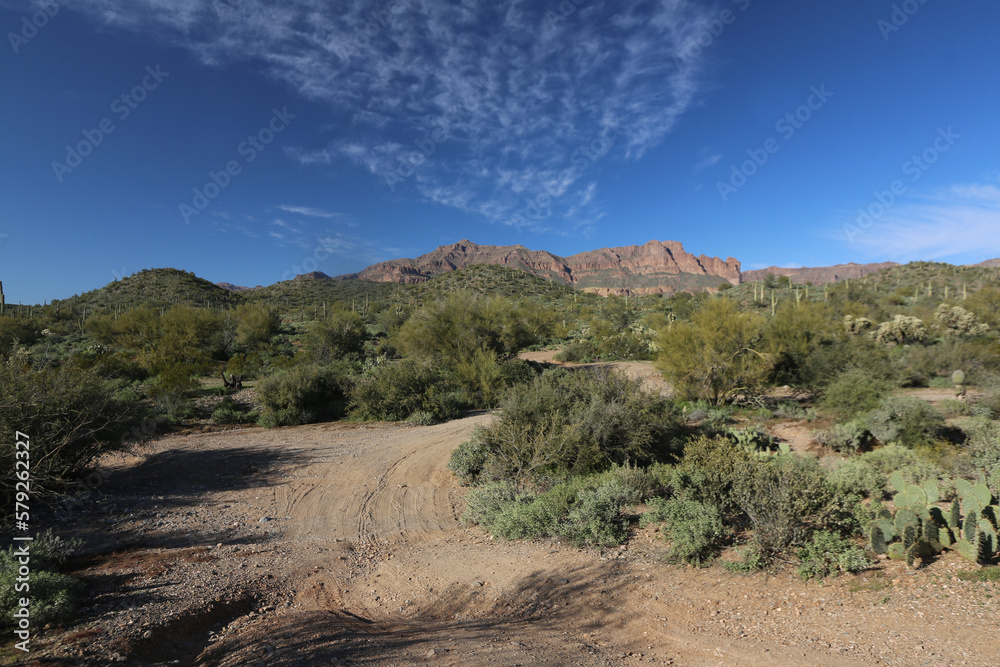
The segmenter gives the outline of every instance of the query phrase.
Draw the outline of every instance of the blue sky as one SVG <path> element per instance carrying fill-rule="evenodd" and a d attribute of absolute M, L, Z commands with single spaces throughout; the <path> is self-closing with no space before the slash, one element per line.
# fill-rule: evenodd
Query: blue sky
<path fill-rule="evenodd" d="M 0 0 L 3 143 L 0 155 L 0 276 L 9 302 L 33 303 L 72 296 L 143 268 L 176 266 L 217 282 L 266 285 L 312 269 L 337 276 L 385 259 L 412 257 L 466 237 L 480 244 L 516 244 L 566 255 L 595 248 L 674 239 L 696 254 L 737 257 L 749 268 L 931 258 L 960 264 L 1000 256 L 1000 39 L 1000 6 L 994 0 L 938 0 L 813 2 L 733 0 L 490 2 L 431 0 L 320 1 L 194 0 Z"/>

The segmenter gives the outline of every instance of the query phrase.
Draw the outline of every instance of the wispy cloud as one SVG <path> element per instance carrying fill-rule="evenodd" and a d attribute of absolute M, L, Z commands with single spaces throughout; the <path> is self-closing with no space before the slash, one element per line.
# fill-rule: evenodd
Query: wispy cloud
<path fill-rule="evenodd" d="M 721 154 L 709 154 L 698 161 L 695 165 L 693 171 L 696 174 L 702 170 L 708 168 L 715 166 L 722 158 Z"/>
<path fill-rule="evenodd" d="M 344 214 L 328 212 L 317 208 L 300 206 L 279 205 L 274 208 L 284 211 L 304 216 L 310 217 L 330 219 L 340 217 Z"/>
<path fill-rule="evenodd" d="M 900 261 L 937 260 L 965 255 L 971 257 L 1000 257 L 1000 187 L 994 183 L 957 185 L 922 197 L 916 202 L 892 207 L 854 240 L 870 256 Z M 844 236 L 841 231 L 838 236 L 843 240 Z"/>
<path fill-rule="evenodd" d="M 103 22 L 189 49 L 206 64 L 254 63 L 273 79 L 290 83 L 305 97 L 326 102 L 344 135 L 328 144 L 286 148 L 286 156 L 304 165 L 324 166 L 340 161 L 356 164 L 378 177 L 417 155 L 428 136 L 446 137 L 404 187 L 424 199 L 502 222 L 547 184 L 561 193 L 546 223 L 569 228 L 580 218 L 599 214 L 579 208 L 600 163 L 586 173 L 572 172 L 575 152 L 614 128 L 621 138 L 606 159 L 637 159 L 661 142 L 692 102 L 699 87 L 700 64 L 689 48 L 711 17 L 704 5 L 693 0 L 587 0 L 562 22 L 545 18 L 556 2 L 436 2 L 429 0 L 288 0 L 279 5 L 258 0 L 76 0 L 71 5 Z"/>

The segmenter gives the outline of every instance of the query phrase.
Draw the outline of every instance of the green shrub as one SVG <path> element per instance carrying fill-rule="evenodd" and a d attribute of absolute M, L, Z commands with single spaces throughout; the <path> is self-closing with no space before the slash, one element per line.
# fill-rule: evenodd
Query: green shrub
<path fill-rule="evenodd" d="M 597 356 L 592 343 L 589 341 L 576 341 L 568 344 L 553 357 L 554 360 L 559 362 L 582 363 L 592 362 Z"/>
<path fill-rule="evenodd" d="M 347 311 L 333 313 L 330 317 L 313 322 L 303 340 L 303 346 L 301 352 L 312 363 L 322 365 L 347 357 L 356 357 L 362 353 L 366 338 L 365 324 L 360 315 Z"/>
<path fill-rule="evenodd" d="M 673 442 L 678 429 L 676 411 L 670 403 L 657 394 L 646 391 L 639 382 L 616 372 L 601 368 L 575 371 L 560 370 L 543 374 L 530 383 L 507 391 L 502 399 L 500 417 L 482 432 L 482 445 L 487 455 L 479 473 L 486 479 L 510 479 L 523 480 L 547 476 L 561 477 L 567 474 L 585 474 L 604 470 L 615 464 L 635 463 L 643 465 L 669 457 L 673 450 Z"/>
<path fill-rule="evenodd" d="M 442 372 L 430 364 L 407 359 L 402 361 L 371 367 L 353 379 L 350 391 L 350 408 L 352 417 L 368 420 L 402 421 L 417 411 L 431 414 L 438 422 L 456 417 L 464 404 L 456 386 L 448 381 Z"/>
<path fill-rule="evenodd" d="M 592 489 L 583 489 L 577 492 L 575 501 L 567 514 L 566 520 L 559 529 L 559 534 L 578 546 L 586 545 L 608 547 L 622 543 L 627 537 L 628 519 L 622 515 L 621 510 L 628 504 L 632 493 L 618 481 L 611 479 Z"/>
<path fill-rule="evenodd" d="M 875 379 L 895 386 L 899 384 L 900 370 L 889 348 L 876 342 L 867 336 L 846 336 L 837 340 L 824 342 L 804 361 L 803 376 L 809 378 L 808 386 L 820 389 L 824 389 L 842 375 L 852 370 L 858 370 Z"/>
<path fill-rule="evenodd" d="M 869 462 L 860 458 L 853 458 L 843 462 L 827 476 L 827 481 L 836 491 L 840 495 L 854 495 L 878 499 L 882 497 L 887 479 L 887 475 L 879 471 Z"/>
<path fill-rule="evenodd" d="M 764 559 L 773 559 L 795 546 L 802 544 L 809 529 L 822 521 L 831 500 L 831 490 L 827 485 L 815 459 L 807 459 L 796 456 L 779 456 L 768 459 L 751 459 L 738 466 L 734 488 L 734 495 L 737 503 L 750 520 L 753 528 L 753 541 Z"/>
<path fill-rule="evenodd" d="M 492 527 L 497 518 L 512 505 L 530 501 L 532 495 L 519 491 L 515 484 L 509 481 L 498 481 L 489 483 L 471 490 L 465 497 L 466 507 L 463 517 L 463 521 L 481 526 L 488 531 L 492 532 Z"/>
<path fill-rule="evenodd" d="M 485 435 L 482 427 L 476 426 L 469 440 L 458 446 L 452 453 L 449 460 L 448 467 L 455 475 L 463 486 L 476 484 L 489 457 L 485 442 Z"/>
<path fill-rule="evenodd" d="M 758 392 L 771 370 L 771 362 L 761 352 L 764 321 L 760 315 L 741 311 L 733 300 L 726 298 L 713 298 L 705 302 L 692 316 L 690 322 L 677 322 L 661 331 L 658 347 L 661 351 L 657 364 L 680 395 L 689 399 L 700 398 L 719 405 L 740 395 L 752 395 Z"/>
<path fill-rule="evenodd" d="M 261 405 L 260 423 L 267 427 L 304 424 L 339 419 L 345 414 L 346 392 L 349 382 L 350 365 L 340 364 L 325 366 L 298 366 L 279 372 L 260 381 L 257 386 L 257 397 Z"/>
<path fill-rule="evenodd" d="M 825 531 L 818 531 L 813 534 L 811 540 L 797 553 L 802 562 L 797 572 L 804 579 L 821 579 L 843 573 L 858 573 L 871 566 L 872 561 L 863 549 L 831 532 Z"/>
<path fill-rule="evenodd" d="M 935 409 L 926 402 L 912 397 L 890 397 L 883 400 L 878 407 L 867 415 L 865 419 L 868 429 L 874 437 L 884 444 L 895 443 L 911 448 L 928 444 L 939 436 L 944 426 L 944 419 Z"/>
<path fill-rule="evenodd" d="M 855 454 L 869 448 L 873 440 L 866 424 L 861 419 L 853 419 L 844 423 L 838 423 L 829 429 L 818 434 L 818 439 L 821 444 L 842 453 Z"/>
<path fill-rule="evenodd" d="M 689 499 L 674 497 L 670 498 L 653 498 L 649 503 L 650 511 L 644 514 L 639 522 L 644 525 L 654 522 L 664 522 L 663 538 L 672 542 L 668 556 L 672 560 L 700 565 L 711 560 L 728 536 L 729 532 L 723 522 L 721 511 L 717 506 Z"/>
<path fill-rule="evenodd" d="M 255 411 L 247 411 L 242 409 L 233 401 L 231 397 L 226 396 L 217 404 L 211 416 L 212 421 L 216 424 L 241 424 L 254 423 L 259 419 L 259 414 Z"/>
<path fill-rule="evenodd" d="M 927 461 L 917 453 L 904 447 L 896 445 L 891 445 L 878 448 L 861 456 L 861 460 L 868 465 L 872 466 L 878 473 L 887 477 L 897 470 L 901 473 L 906 483 L 920 485 L 929 480 L 937 481 L 940 473 L 939 468 Z"/>
<path fill-rule="evenodd" d="M 505 390 L 513 386 L 530 382 L 535 374 L 528 363 L 519 359 L 501 360 L 495 352 L 483 349 L 474 352 L 470 358 L 457 361 L 448 367 L 448 378 L 463 392 L 463 402 L 471 407 L 484 408 L 496 407 L 500 397 Z"/>
<path fill-rule="evenodd" d="M 740 510 L 734 496 L 734 488 L 744 468 L 755 459 L 752 454 L 735 446 L 729 439 L 720 437 L 712 438 L 703 436 L 687 441 L 681 462 L 673 471 L 669 484 L 674 494 L 680 497 L 697 501 L 720 508 L 726 518 L 734 517 Z"/>
<path fill-rule="evenodd" d="M 970 461 L 978 475 L 988 483 L 1000 495 L 1000 439 L 1000 422 L 991 421 L 980 424 L 969 430 L 969 437 L 967 445 L 970 456 Z"/>
<path fill-rule="evenodd" d="M 621 511 L 635 494 L 615 479 L 605 479 L 600 476 L 576 477 L 539 494 L 520 491 L 510 482 L 494 482 L 472 489 L 466 497 L 467 509 L 462 519 L 480 525 L 492 534 L 505 539 L 535 539 L 548 536 L 565 538 L 577 545 L 609 546 L 621 543 L 626 538 L 628 520 Z"/>
<path fill-rule="evenodd" d="M 486 350 L 499 355 L 511 355 L 544 337 L 544 327 L 540 330 L 527 310 L 516 306 L 509 300 L 502 297 L 486 297 L 470 292 L 458 292 L 438 301 L 426 305 L 414 313 L 394 335 L 393 344 L 407 356 L 438 360 L 448 364 L 469 361 L 478 350 Z"/>
<path fill-rule="evenodd" d="M 13 545 L 0 553 L 0 627 L 12 627 L 15 623 L 14 613 L 20 608 L 19 599 L 27 596 L 30 600 L 30 617 L 32 625 L 39 627 L 49 623 L 58 624 L 72 620 L 82 589 L 80 582 L 71 576 L 59 572 L 70 552 L 78 546 L 78 542 L 67 542 L 47 531 L 36 535 L 30 547 L 30 572 L 28 576 L 29 591 L 17 591 L 19 563 Z"/>
<path fill-rule="evenodd" d="M 0 464 L 9 480 L 15 470 L 17 431 L 30 437 L 31 484 L 32 492 L 58 491 L 68 482 L 85 473 L 96 458 L 106 453 L 127 450 L 135 440 L 148 437 L 142 426 L 150 411 L 136 390 L 118 381 L 105 381 L 95 369 L 86 370 L 68 367 L 35 368 L 16 360 L 0 363 Z M 14 485 L 12 480 L 0 490 L 7 516 L 12 516 Z"/>
<path fill-rule="evenodd" d="M 851 418 L 862 413 L 875 409 L 885 397 L 891 393 L 893 387 L 887 382 L 872 376 L 862 369 L 852 369 L 840 374 L 823 390 L 822 399 L 822 406 L 843 418 Z"/>

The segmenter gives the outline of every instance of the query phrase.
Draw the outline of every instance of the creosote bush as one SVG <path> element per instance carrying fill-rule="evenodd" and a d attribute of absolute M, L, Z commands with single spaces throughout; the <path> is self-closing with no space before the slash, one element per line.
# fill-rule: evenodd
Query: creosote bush
<path fill-rule="evenodd" d="M 456 417 L 465 406 L 458 388 L 445 374 L 431 363 L 405 359 L 404 360 L 371 367 L 353 378 L 350 391 L 350 408 L 351 416 L 358 419 L 400 421 L 408 418 L 415 413 L 428 413 L 438 422 Z"/>
<path fill-rule="evenodd" d="M 21 360 L 12 359 L 6 362 L 0 361 L 0 463 L 8 476 L 14 472 L 16 432 L 20 431 L 30 437 L 32 493 L 55 491 L 87 471 L 96 458 L 105 453 L 128 450 L 136 440 L 133 436 L 150 412 L 135 389 L 121 381 L 104 380 L 95 369 L 81 369 L 67 366 L 36 368 Z M 12 481 L 2 486 L 2 495 L 7 516 L 13 516 L 12 502 L 14 486 Z"/>
<path fill-rule="evenodd" d="M 838 375 L 824 390 L 822 396 L 822 406 L 843 418 L 848 419 L 876 408 L 884 398 L 890 394 L 893 388 L 888 382 L 873 376 L 861 368 L 848 370 Z"/>
<path fill-rule="evenodd" d="M 679 431 L 677 411 L 670 402 L 643 389 L 639 382 L 605 369 L 569 371 L 562 369 L 538 376 L 532 383 L 509 390 L 500 402 L 500 417 L 489 426 L 477 432 L 470 443 L 459 448 L 453 456 L 452 467 L 467 482 L 507 479 L 522 480 L 599 472 L 614 464 L 637 463 L 642 465 L 669 458 L 676 448 L 675 441 Z"/>
<path fill-rule="evenodd" d="M 337 365 L 317 366 L 300 365 L 272 375 L 260 381 L 257 386 L 257 397 L 261 404 L 260 424 L 269 427 L 304 424 L 339 419 L 345 414 L 347 389 L 349 385 L 349 376 L 352 369 L 349 364 L 342 363 Z"/>

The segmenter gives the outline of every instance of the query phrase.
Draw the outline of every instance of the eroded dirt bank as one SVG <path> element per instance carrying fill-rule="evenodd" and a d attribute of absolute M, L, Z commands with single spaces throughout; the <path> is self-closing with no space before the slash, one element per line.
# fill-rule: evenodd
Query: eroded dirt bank
<path fill-rule="evenodd" d="M 901 564 L 883 562 L 873 571 L 820 584 L 800 582 L 793 574 L 740 576 L 716 567 L 700 570 L 662 563 L 663 543 L 650 531 L 640 531 L 625 548 L 602 552 L 579 550 L 556 541 L 508 544 L 460 524 L 463 492 L 446 469 L 449 453 L 491 416 L 482 414 L 431 427 L 396 424 L 332 424 L 270 430 L 248 429 L 171 436 L 153 444 L 141 456 L 109 461 L 99 492 L 56 521 L 57 532 L 83 530 L 89 553 L 75 564 L 95 596 L 81 612 L 82 625 L 70 633 L 50 633 L 33 654 L 38 664 L 355 665 L 634 665 L 996 665 L 1000 661 L 996 585 L 956 580 L 954 573 L 971 567 L 951 555 L 913 574 Z"/>

